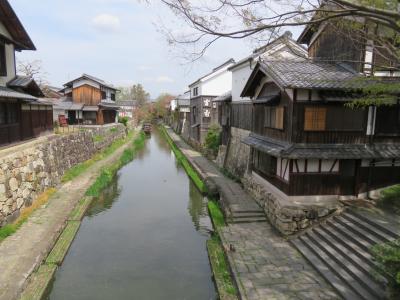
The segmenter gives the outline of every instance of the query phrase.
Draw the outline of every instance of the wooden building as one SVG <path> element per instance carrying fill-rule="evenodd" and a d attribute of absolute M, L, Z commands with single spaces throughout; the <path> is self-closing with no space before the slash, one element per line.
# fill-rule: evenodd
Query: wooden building
<path fill-rule="evenodd" d="M 176 98 L 172 100 L 170 104 L 170 108 L 172 116 L 172 125 L 174 129 L 177 133 L 182 134 L 184 130 L 188 131 L 188 129 L 187 129 L 190 116 L 190 91 L 186 92 L 176 97 Z"/>
<path fill-rule="evenodd" d="M 0 28 L 0 145 L 4 145 L 33 138 L 52 130 L 53 126 L 52 111 L 52 104 L 37 100 L 39 97 L 43 97 L 43 93 L 32 78 L 21 76 L 17 76 L 16 72 L 15 51 L 30 50 L 37 50 L 8 1 L 5 0 L 0 2 L 0 21 L 2 25 Z"/>
<path fill-rule="evenodd" d="M 362 76 L 347 65 L 308 61 L 262 61 L 257 64 L 241 95 L 251 97 L 253 106 L 251 134 L 242 141 L 251 147 L 252 151 L 250 170 L 254 176 L 279 196 L 285 198 L 293 198 L 317 196 L 321 199 L 328 198 L 365 196 L 366 193 L 400 182 L 400 104 L 383 107 L 371 107 L 367 109 L 350 109 L 343 104 L 358 96 L 360 85 L 366 82 L 354 80 Z M 392 79 L 388 82 L 399 82 Z"/>
<path fill-rule="evenodd" d="M 65 84 L 62 91 L 64 95 L 57 103 L 54 108 L 55 114 L 54 118 L 57 119 L 59 115 L 64 115 L 68 121 L 69 124 L 96 125 L 101 125 L 117 122 L 117 112 L 119 107 L 115 102 L 117 89 L 116 89 L 111 85 L 100 79 L 83 73 L 83 75 Z"/>

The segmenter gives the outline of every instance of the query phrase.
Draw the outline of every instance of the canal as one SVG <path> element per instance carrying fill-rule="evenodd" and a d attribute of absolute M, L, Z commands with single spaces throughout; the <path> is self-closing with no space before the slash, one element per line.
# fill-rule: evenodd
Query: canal
<path fill-rule="evenodd" d="M 212 280 L 205 242 L 210 237 L 211 223 L 207 214 L 206 201 L 177 162 L 167 143 L 159 133 L 155 131 L 143 150 L 139 152 L 135 160 L 121 169 L 113 182 L 91 206 L 82 222 L 81 227 L 62 265 L 56 273 L 55 280 L 47 298 L 52 300 L 69 299 L 196 299 L 216 299 L 216 294 Z"/>

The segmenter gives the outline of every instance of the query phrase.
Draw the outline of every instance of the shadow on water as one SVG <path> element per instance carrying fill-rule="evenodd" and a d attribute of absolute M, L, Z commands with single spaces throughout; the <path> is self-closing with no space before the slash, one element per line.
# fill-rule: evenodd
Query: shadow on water
<path fill-rule="evenodd" d="M 177 162 L 165 140 L 155 130 L 143 151 L 140 152 L 135 160 L 121 169 L 115 179 L 99 198 L 93 202 L 67 255 L 64 262 L 57 272 L 52 289 L 47 299 L 156 299 L 181 299 L 200 300 L 215 299 L 216 295 L 212 279 L 206 248 L 206 243 L 212 226 L 207 214 L 206 199 L 197 189 Z"/>

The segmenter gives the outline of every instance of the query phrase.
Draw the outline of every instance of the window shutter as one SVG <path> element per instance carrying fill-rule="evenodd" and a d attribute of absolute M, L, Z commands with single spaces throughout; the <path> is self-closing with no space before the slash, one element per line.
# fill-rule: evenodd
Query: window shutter
<path fill-rule="evenodd" d="M 4 43 L 0 43 L 0 76 L 7 76 L 6 58 L 6 52 L 5 45 Z"/>
<path fill-rule="evenodd" d="M 280 129 L 284 129 L 284 107 L 277 107 L 276 110 L 276 115 L 275 128 Z"/>
<path fill-rule="evenodd" d="M 304 121 L 304 130 L 307 131 L 324 131 L 326 128 L 326 108 L 322 107 L 307 107 L 305 108 Z"/>

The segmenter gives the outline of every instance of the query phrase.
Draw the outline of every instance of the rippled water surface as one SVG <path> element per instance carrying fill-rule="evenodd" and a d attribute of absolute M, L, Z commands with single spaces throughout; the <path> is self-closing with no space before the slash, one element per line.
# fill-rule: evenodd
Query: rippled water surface
<path fill-rule="evenodd" d="M 99 199 L 95 200 L 89 210 L 63 264 L 57 272 L 54 284 L 48 296 L 50 300 L 69 299 L 199 299 L 216 299 L 206 248 L 206 244 L 211 226 L 206 209 L 206 201 L 177 163 L 166 141 L 155 131 L 135 160 L 123 168 L 113 182 Z"/>

